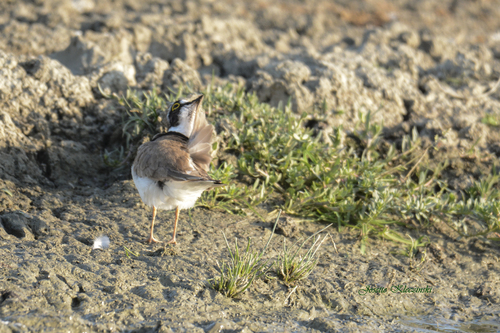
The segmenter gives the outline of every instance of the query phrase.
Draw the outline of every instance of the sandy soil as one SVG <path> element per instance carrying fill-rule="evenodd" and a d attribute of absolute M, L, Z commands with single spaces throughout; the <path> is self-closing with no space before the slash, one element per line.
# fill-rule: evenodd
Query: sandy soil
<path fill-rule="evenodd" d="M 461 190 L 500 161 L 500 131 L 481 122 L 485 114 L 500 114 L 500 88 L 491 92 L 500 76 L 500 2 L 494 0 L 472 1 L 305 1 L 277 2 L 201 1 L 69 0 L 27 1 L 1 1 L 0 7 L 0 332 L 52 331 L 95 332 L 329 332 L 338 331 L 495 332 L 500 330 L 500 280 L 499 245 L 480 239 L 461 239 L 445 225 L 436 225 L 412 235 L 427 235 L 433 244 L 427 248 L 428 260 L 419 267 L 422 252 L 414 260 L 400 254 L 403 248 L 393 243 L 374 240 L 367 255 L 360 255 L 358 233 L 331 231 L 339 253 L 330 242 L 323 246 L 320 263 L 309 278 L 294 290 L 274 279 L 259 280 L 241 299 L 229 299 L 206 287 L 205 281 L 217 275 L 216 260 L 228 259 L 221 231 L 231 240 L 251 238 L 262 247 L 272 231 L 272 217 L 267 221 L 198 208 L 182 212 L 177 247 L 144 244 L 151 212 L 143 204 L 127 171 L 114 172 L 103 164 L 102 153 L 117 145 L 121 115 L 115 104 L 98 93 L 98 83 L 107 92 L 124 92 L 128 86 L 143 89 L 175 87 L 184 82 L 198 89 L 209 82 L 214 72 L 216 83 L 234 82 L 257 94 L 262 101 L 275 105 L 291 98 L 295 112 L 314 112 L 326 100 L 331 115 L 321 125 L 324 130 L 342 124 L 347 132 L 353 128 L 360 110 L 377 110 L 376 119 L 385 123 L 384 139 L 396 143 L 415 126 L 424 140 L 432 141 L 436 134 L 448 136 L 435 161 L 451 160 L 446 173 L 452 188 Z M 313 223 L 297 223 L 294 235 L 277 235 L 268 256 L 276 257 L 284 239 L 291 241 L 311 234 L 325 226 Z M 166 240 L 172 231 L 173 212 L 160 212 L 156 236 Z M 93 240 L 103 234 L 112 240 L 109 250 L 92 250 Z M 400 293 L 395 286 L 429 287 L 429 293 Z M 367 287 L 387 287 L 387 292 L 362 294 Z M 140 255 L 127 255 L 124 247 Z"/>

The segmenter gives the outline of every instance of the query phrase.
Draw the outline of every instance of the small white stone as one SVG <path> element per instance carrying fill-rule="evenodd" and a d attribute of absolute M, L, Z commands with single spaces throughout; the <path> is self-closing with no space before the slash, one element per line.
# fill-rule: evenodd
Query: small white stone
<path fill-rule="evenodd" d="M 94 240 L 94 244 L 93 249 L 107 249 L 110 245 L 110 240 L 108 236 L 100 236 Z"/>

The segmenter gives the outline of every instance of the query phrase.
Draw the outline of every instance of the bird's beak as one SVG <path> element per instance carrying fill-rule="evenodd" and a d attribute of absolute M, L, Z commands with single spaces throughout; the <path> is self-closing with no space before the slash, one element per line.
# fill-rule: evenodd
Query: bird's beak
<path fill-rule="evenodd" d="M 191 135 L 192 131 L 197 129 L 197 125 L 201 116 L 204 120 L 204 114 L 200 115 L 201 112 L 203 112 L 201 108 L 204 95 L 200 95 L 195 99 L 190 102 L 188 107 L 187 110 L 189 110 L 187 116 L 189 120 L 189 129 L 187 129 L 188 135 L 187 134 L 188 138 Z"/>
<path fill-rule="evenodd" d="M 196 122 L 196 121 L 199 116 L 199 115 L 201 108 L 204 95 L 201 95 L 199 96 L 191 102 L 194 106 L 192 109 L 194 110 L 193 115 L 193 120 L 195 124 Z"/>
<path fill-rule="evenodd" d="M 196 107 L 196 113 L 197 113 L 202 104 L 202 103 L 204 96 L 202 93 L 201 95 L 192 101 L 192 103 L 194 103 Z"/>

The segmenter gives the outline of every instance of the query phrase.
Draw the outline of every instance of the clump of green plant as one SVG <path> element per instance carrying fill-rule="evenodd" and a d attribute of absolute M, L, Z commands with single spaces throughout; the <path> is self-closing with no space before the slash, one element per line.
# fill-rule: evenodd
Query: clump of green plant
<path fill-rule="evenodd" d="M 498 115 L 487 114 L 487 115 L 483 117 L 481 121 L 485 124 L 491 126 L 496 127 L 500 127 L 500 116 Z"/>
<path fill-rule="evenodd" d="M 427 236 L 421 236 L 415 239 L 408 234 L 405 235 L 410 239 L 406 244 L 406 248 L 400 252 L 394 252 L 393 254 L 403 255 L 409 258 L 409 267 L 411 271 L 419 272 L 427 261 L 427 252 L 426 248 L 430 243 L 430 242 Z M 417 258 L 419 254 L 420 254 L 420 258 Z"/>
<path fill-rule="evenodd" d="M 212 170 L 211 175 L 212 178 L 220 180 L 228 186 L 216 188 L 203 194 L 197 205 L 202 207 L 211 208 L 219 208 L 231 213 L 239 213 L 244 216 L 246 209 L 253 211 L 256 215 L 260 217 L 255 207 L 265 201 L 268 197 L 268 192 L 266 191 L 265 184 L 257 181 L 251 186 L 243 186 L 237 182 L 238 172 L 233 165 L 223 161 L 219 168 Z"/>
<path fill-rule="evenodd" d="M 217 260 L 217 264 L 220 274 L 219 278 L 214 278 L 207 281 L 211 288 L 230 298 L 237 297 L 247 290 L 251 285 L 255 279 L 260 277 L 266 273 L 268 269 L 268 260 L 263 260 L 263 257 L 269 245 L 274 234 L 275 229 L 281 213 L 281 210 L 275 223 L 271 234 L 265 246 L 261 252 L 251 250 L 251 240 L 249 237 L 245 251 L 240 253 L 236 238 L 233 252 L 224 233 L 223 234 L 226 245 L 231 259 L 229 263 L 222 262 L 222 266 Z"/>
<path fill-rule="evenodd" d="M 293 285 L 309 276 L 317 265 L 319 258 L 315 255 L 328 235 L 326 235 L 321 239 L 320 233 L 331 226 L 331 224 L 324 228 L 303 241 L 299 246 L 297 241 L 290 247 L 286 248 L 286 239 L 283 240 L 283 250 L 280 254 L 275 264 L 275 273 L 288 285 Z M 313 244 L 302 257 L 299 253 L 303 248 L 306 243 L 309 239 L 314 239 Z"/>
<path fill-rule="evenodd" d="M 125 112 L 122 115 L 122 134 L 125 138 L 125 145 L 127 149 L 132 142 L 138 138 L 143 137 L 147 133 L 151 135 L 155 134 L 156 126 L 158 122 L 159 112 L 165 110 L 167 106 L 167 101 L 171 99 L 166 94 L 164 99 L 159 95 L 156 89 L 151 90 L 153 91 L 140 92 L 128 89 L 125 96 L 119 96 L 115 94 L 111 95 L 107 95 L 101 90 L 101 94 L 106 97 L 115 99 L 123 108 Z"/>
<path fill-rule="evenodd" d="M 456 193 L 450 193 L 440 204 L 436 217 L 444 221 L 449 222 L 449 225 L 463 237 L 470 237 L 485 236 L 491 233 L 497 232 L 500 228 L 500 190 L 495 186 L 499 183 L 500 177 L 497 173 L 494 167 L 492 174 L 476 182 L 463 194 L 461 199 Z M 480 230 L 469 231 L 469 225 L 474 224 L 479 225 Z M 450 217 L 449 221 L 446 217 Z"/>
<path fill-rule="evenodd" d="M 228 297 L 232 298 L 238 296 L 248 289 L 255 279 L 258 278 L 264 274 L 266 270 L 266 265 L 261 259 L 262 253 L 255 252 L 250 249 L 251 243 L 251 239 L 248 239 L 247 245 L 245 251 L 240 254 L 240 251 L 238 247 L 237 240 L 235 240 L 235 246 L 233 252 L 224 234 L 226 245 L 230 255 L 231 261 L 228 263 L 223 262 L 221 266 L 217 261 L 217 263 L 221 276 L 215 279 L 209 280 L 210 287 Z"/>

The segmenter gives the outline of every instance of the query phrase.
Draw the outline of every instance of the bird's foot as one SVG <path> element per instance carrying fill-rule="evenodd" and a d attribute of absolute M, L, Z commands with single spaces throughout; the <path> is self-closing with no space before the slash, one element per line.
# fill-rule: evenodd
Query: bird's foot
<path fill-rule="evenodd" d="M 146 243 L 150 244 L 153 243 L 160 243 L 162 242 L 156 239 L 152 236 L 150 236 L 146 241 Z"/>
<path fill-rule="evenodd" d="M 171 240 L 166 243 L 167 244 L 173 244 L 173 245 L 177 244 L 175 237 L 171 239 Z"/>

